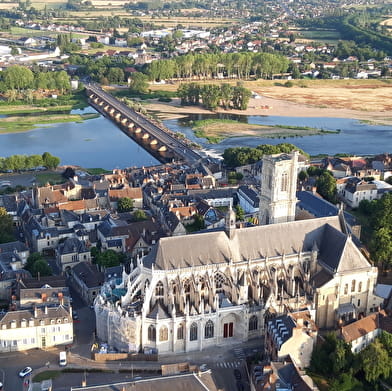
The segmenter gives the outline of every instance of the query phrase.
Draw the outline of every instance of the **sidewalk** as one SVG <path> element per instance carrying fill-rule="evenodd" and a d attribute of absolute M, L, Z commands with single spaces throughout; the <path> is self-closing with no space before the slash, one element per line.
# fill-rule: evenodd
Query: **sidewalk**
<path fill-rule="evenodd" d="M 237 341 L 230 345 L 218 346 L 213 346 L 202 351 L 198 351 L 176 354 L 165 354 L 159 355 L 158 361 L 132 361 L 124 360 L 99 362 L 95 361 L 90 358 L 90 346 L 76 346 L 68 352 L 67 356 L 68 364 L 66 368 L 85 369 L 89 369 L 93 368 L 105 370 L 117 371 L 121 370 L 150 371 L 159 371 L 162 364 L 170 364 L 184 362 L 188 362 L 192 364 L 214 363 L 218 360 L 228 360 L 235 359 L 235 354 L 234 349 L 259 349 L 262 345 L 262 338 L 258 338 L 247 342 Z M 48 366 L 44 366 L 37 371 L 37 373 L 49 370 L 58 370 L 65 369 L 57 364 L 49 364 Z"/>

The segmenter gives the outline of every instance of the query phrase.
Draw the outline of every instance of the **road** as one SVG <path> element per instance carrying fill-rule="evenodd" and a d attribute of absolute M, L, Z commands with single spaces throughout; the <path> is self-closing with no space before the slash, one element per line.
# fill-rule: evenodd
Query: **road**
<path fill-rule="evenodd" d="M 98 85 L 90 83 L 85 85 L 86 89 L 98 96 L 116 110 L 149 133 L 152 138 L 156 138 L 160 143 L 166 146 L 168 150 L 170 150 L 181 160 L 183 160 L 189 164 L 193 164 L 202 159 L 201 156 L 190 148 L 185 144 L 153 123 L 137 113 L 129 107 L 101 89 Z"/>

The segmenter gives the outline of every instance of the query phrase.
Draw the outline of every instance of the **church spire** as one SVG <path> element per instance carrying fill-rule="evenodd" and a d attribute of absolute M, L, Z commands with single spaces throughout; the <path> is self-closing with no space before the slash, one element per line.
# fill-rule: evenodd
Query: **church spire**
<path fill-rule="evenodd" d="M 233 238 L 235 234 L 236 224 L 236 215 L 232 208 L 231 203 L 228 212 L 226 213 L 225 220 L 225 231 L 230 240 L 231 239 Z"/>

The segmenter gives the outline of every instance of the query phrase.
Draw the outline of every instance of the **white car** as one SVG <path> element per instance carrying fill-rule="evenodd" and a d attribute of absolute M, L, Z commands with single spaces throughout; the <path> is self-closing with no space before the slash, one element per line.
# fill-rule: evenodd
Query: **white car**
<path fill-rule="evenodd" d="M 19 372 L 19 377 L 22 377 L 23 378 L 28 375 L 32 373 L 32 369 L 31 367 L 27 367 L 25 368 Z"/>

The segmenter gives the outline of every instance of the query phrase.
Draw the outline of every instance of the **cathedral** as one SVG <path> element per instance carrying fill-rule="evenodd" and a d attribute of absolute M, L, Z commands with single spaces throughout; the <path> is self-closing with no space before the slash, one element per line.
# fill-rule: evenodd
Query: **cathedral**
<path fill-rule="evenodd" d="M 235 215 L 232 209 L 227 213 L 224 230 L 215 230 L 188 235 L 162 238 L 148 255 L 138 259 L 128 272 L 124 270 L 121 278 L 114 278 L 104 284 L 95 304 L 98 338 L 121 351 L 157 351 L 161 353 L 174 353 L 201 350 L 207 347 L 244 341 L 264 334 L 265 321 L 272 317 L 305 308 L 311 312 L 318 328 L 335 328 L 341 323 L 377 310 L 381 299 L 373 294 L 378 272 L 361 253 L 347 228 L 342 215 L 329 217 L 295 221 L 296 187 L 298 153 L 266 156 L 263 161 L 259 219 L 261 225 L 247 228 L 236 228 Z"/>

